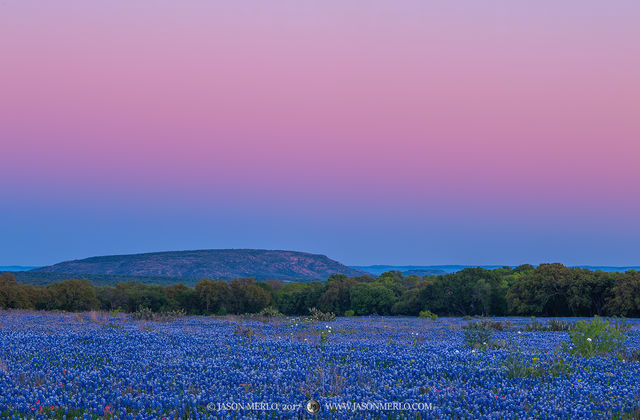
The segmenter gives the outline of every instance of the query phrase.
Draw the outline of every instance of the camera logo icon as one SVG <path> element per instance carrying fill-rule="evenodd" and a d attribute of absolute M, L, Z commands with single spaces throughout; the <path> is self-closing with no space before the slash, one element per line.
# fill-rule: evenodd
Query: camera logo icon
<path fill-rule="evenodd" d="M 314 400 L 309 400 L 306 405 L 306 409 L 309 414 L 317 414 L 320 410 L 320 404 L 318 401 Z"/>

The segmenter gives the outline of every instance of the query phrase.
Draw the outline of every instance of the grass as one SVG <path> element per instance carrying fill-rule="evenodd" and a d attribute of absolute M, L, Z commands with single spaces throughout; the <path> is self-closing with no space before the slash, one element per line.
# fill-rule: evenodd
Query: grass
<path fill-rule="evenodd" d="M 505 374 L 508 379 L 519 378 L 528 378 L 561 377 L 567 378 L 574 371 L 563 358 L 557 356 L 549 360 L 542 360 L 538 357 L 533 357 L 529 358 L 523 355 L 518 355 L 512 354 L 506 358 L 504 362 Z"/>
<path fill-rule="evenodd" d="M 525 325 L 524 331 L 529 332 L 533 332 L 537 331 L 544 332 L 553 332 L 570 331 L 575 325 L 563 320 L 552 319 L 546 322 L 541 322 L 532 317 L 532 322 Z"/>
<path fill-rule="evenodd" d="M 625 332 L 629 330 L 621 320 L 607 321 L 595 316 L 591 321 L 580 321 L 569 331 L 570 343 L 565 343 L 564 348 L 567 352 L 573 355 L 579 355 L 586 358 L 590 358 L 596 356 L 614 355 L 624 359 L 624 344 L 626 339 Z"/>

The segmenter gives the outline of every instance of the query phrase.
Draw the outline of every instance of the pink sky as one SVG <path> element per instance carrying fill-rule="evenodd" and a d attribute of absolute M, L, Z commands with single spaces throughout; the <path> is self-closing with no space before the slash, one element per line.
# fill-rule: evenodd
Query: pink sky
<path fill-rule="evenodd" d="M 117 0 L 107 2 L 7 0 L 0 3 L 0 189 L 15 202 L 13 208 L 0 210 L 16 239 L 37 234 L 44 245 L 0 250 L 13 261 L 56 262 L 51 260 L 122 251 L 227 246 L 294 248 L 324 253 L 349 263 L 510 263 L 548 259 L 571 263 L 639 263 L 631 260 L 630 239 L 640 234 L 640 164 L 640 4 L 636 1 L 511 2 L 507 1 L 355 1 L 277 2 Z M 119 233 L 160 206 L 173 209 L 162 221 L 178 226 L 160 243 L 142 230 L 137 241 Z M 54 245 L 55 225 L 82 234 L 84 227 L 106 222 L 104 246 L 87 241 L 68 249 Z M 411 249 L 395 248 L 366 236 L 375 228 L 407 238 Z M 455 237 L 476 245 L 486 233 L 497 235 L 491 252 L 475 254 Z M 296 218 L 317 220 L 326 228 L 296 236 L 304 224 L 286 224 Z M 58 218 L 33 224 L 37 216 L 17 210 L 35 207 Z M 567 245 L 549 251 L 536 238 L 543 233 Z M 588 241 L 615 242 L 623 249 L 588 248 L 584 234 Z M 442 244 L 442 251 L 420 246 L 420 233 Z M 94 215 L 81 223 L 74 224 L 73 210 Z M 513 252 L 513 243 L 530 235 L 528 245 Z M 282 227 L 280 240 L 262 224 Z M 243 229 L 249 219 L 255 234 Z M 199 235 L 204 224 L 208 240 Z M 187 218 L 195 225 L 178 225 Z M 19 226 L 32 223 L 33 231 Z"/>

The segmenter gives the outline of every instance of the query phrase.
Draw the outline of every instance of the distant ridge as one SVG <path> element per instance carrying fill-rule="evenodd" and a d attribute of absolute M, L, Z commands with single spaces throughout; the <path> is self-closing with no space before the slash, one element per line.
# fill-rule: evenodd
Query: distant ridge
<path fill-rule="evenodd" d="M 441 269 L 440 266 L 403 266 L 381 265 L 370 265 L 368 266 L 350 266 L 350 268 L 361 270 L 376 276 L 389 271 L 397 271 L 401 272 L 403 276 L 414 275 L 422 276 L 429 275 L 441 275 L 451 271 Z"/>
<path fill-rule="evenodd" d="M 197 279 L 201 278 L 228 279 L 251 277 L 258 279 L 299 280 L 325 280 L 332 274 L 338 273 L 350 276 L 358 276 L 368 274 L 346 266 L 323 255 L 293 251 L 250 249 L 218 249 L 213 250 L 173 251 L 122 255 L 100 256 L 78 260 L 68 261 L 45 267 L 38 268 L 30 271 L 36 273 L 59 273 L 76 274 L 117 275 Z"/>
<path fill-rule="evenodd" d="M 0 272 L 13 272 L 26 271 L 38 268 L 39 267 L 33 266 L 20 266 L 14 265 L 12 266 L 0 266 Z"/>
<path fill-rule="evenodd" d="M 504 266 L 515 268 L 515 266 L 499 265 L 442 265 L 420 266 L 416 265 L 406 266 L 382 265 L 371 265 L 367 266 L 349 266 L 351 268 L 368 272 L 377 276 L 388 271 L 400 271 L 404 275 L 416 274 L 421 276 L 428 275 L 436 275 L 448 273 L 453 273 L 468 268 L 474 268 L 478 267 L 490 270 L 499 268 Z M 567 265 L 567 267 L 576 267 L 596 271 L 598 270 L 608 272 L 625 272 L 631 270 L 640 271 L 640 266 L 595 266 L 589 265 L 575 266 Z"/>

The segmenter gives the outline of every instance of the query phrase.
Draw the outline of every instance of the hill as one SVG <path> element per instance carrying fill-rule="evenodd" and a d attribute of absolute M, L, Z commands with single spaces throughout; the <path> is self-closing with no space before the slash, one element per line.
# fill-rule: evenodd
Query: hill
<path fill-rule="evenodd" d="M 142 277 L 162 277 L 192 279 L 208 278 L 221 279 L 231 279 L 249 277 L 260 279 L 295 280 L 326 280 L 331 274 L 339 273 L 351 276 L 365 275 L 365 272 L 347 267 L 340 263 L 322 255 L 292 251 L 244 249 L 225 249 L 217 250 L 174 251 L 124 255 L 102 256 L 64 262 L 28 271 L 24 275 L 36 276 L 42 273 L 59 273 L 81 275 L 108 275 Z"/>
<path fill-rule="evenodd" d="M 419 276 L 432 275 L 440 275 L 448 273 L 454 273 L 462 270 L 466 268 L 474 268 L 479 267 L 488 270 L 492 270 L 503 267 L 509 267 L 514 268 L 517 266 L 499 265 L 443 265 L 421 266 L 405 266 L 383 265 L 355 266 L 351 265 L 350 268 L 368 272 L 376 276 L 388 271 L 400 271 L 405 276 L 414 274 Z M 640 271 L 640 266 L 599 266 L 581 265 L 576 267 L 593 271 L 616 272 L 625 272 L 631 270 Z"/>
<path fill-rule="evenodd" d="M 0 266 L 0 272 L 13 272 L 26 271 L 38 268 L 39 267 L 33 266 L 28 266 L 30 267 L 24 266 L 20 266 L 15 265 L 11 266 Z"/>
<path fill-rule="evenodd" d="M 392 271 L 400 271 L 404 276 L 413 275 L 425 276 L 426 275 L 440 275 L 448 273 L 446 272 L 459 271 L 457 270 L 447 270 L 448 266 L 419 266 L 413 265 L 405 266 L 383 265 L 371 265 L 367 266 L 349 266 L 351 268 L 367 272 L 377 276 L 385 272 Z"/>
<path fill-rule="evenodd" d="M 402 275 L 405 276 L 416 275 L 420 277 L 446 274 L 446 272 L 442 270 L 436 269 L 411 269 L 413 270 L 408 270 L 402 271 Z"/>

